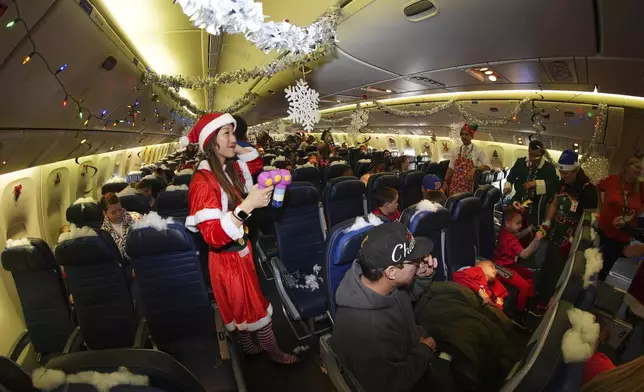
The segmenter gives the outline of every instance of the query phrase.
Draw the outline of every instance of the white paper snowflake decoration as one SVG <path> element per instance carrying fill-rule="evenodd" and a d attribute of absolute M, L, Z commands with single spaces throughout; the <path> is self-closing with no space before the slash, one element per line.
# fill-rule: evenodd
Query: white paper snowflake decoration
<path fill-rule="evenodd" d="M 288 119 L 293 122 L 302 125 L 304 130 L 311 131 L 314 129 L 314 125 L 320 121 L 321 116 L 319 110 L 319 93 L 309 87 L 307 83 L 304 79 L 299 79 L 295 86 L 290 86 L 285 89 L 286 98 L 289 102 L 289 108 L 286 112 L 289 114 Z"/>

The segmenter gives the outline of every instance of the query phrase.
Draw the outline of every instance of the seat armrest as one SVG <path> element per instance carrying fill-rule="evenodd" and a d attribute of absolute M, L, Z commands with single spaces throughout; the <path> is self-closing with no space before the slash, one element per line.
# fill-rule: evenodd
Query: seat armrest
<path fill-rule="evenodd" d="M 72 331 L 67 341 L 64 349 L 62 354 L 67 354 L 80 351 L 80 347 L 84 342 L 79 325 Z"/>
<path fill-rule="evenodd" d="M 139 323 L 135 336 L 135 340 L 134 343 L 133 348 L 138 349 L 145 349 L 146 342 L 147 342 L 149 337 L 149 333 L 146 319 L 142 318 Z"/>
<path fill-rule="evenodd" d="M 292 277 L 289 272 L 278 257 L 272 257 L 271 262 L 273 268 L 277 273 L 276 278 L 281 280 L 290 289 L 295 287 L 296 283 Z"/>
<path fill-rule="evenodd" d="M 502 267 L 495 263 L 495 266 L 497 270 L 497 273 L 502 277 L 508 280 L 513 278 L 514 272 L 511 271 L 503 267 Z"/>
<path fill-rule="evenodd" d="M 27 330 L 24 330 L 18 337 L 15 341 L 10 350 L 8 356 L 12 361 L 17 362 L 20 356 L 28 345 L 31 343 L 31 340 Z"/>

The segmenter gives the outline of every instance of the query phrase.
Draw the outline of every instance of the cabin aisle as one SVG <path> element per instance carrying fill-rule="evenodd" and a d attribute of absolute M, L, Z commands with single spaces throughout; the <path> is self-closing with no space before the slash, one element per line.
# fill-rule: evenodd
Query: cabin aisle
<path fill-rule="evenodd" d="M 275 332 L 280 348 L 288 352 L 299 345 L 307 345 L 311 348 L 304 354 L 304 363 L 292 365 L 280 365 L 273 363 L 264 353 L 254 357 L 244 357 L 241 362 L 245 381 L 249 392 L 269 391 L 299 392 L 305 390 L 309 392 L 331 392 L 335 391 L 328 377 L 320 370 L 319 351 L 319 335 L 302 341 L 298 341 L 287 322 L 281 308 L 281 302 L 274 282 L 263 279 L 260 272 L 260 283 L 264 294 L 274 307 L 273 322 Z M 242 352 L 240 345 L 238 350 Z"/>

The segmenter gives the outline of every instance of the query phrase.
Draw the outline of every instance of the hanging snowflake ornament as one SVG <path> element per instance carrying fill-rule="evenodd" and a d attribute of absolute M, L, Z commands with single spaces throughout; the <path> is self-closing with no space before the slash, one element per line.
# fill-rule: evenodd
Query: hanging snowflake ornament
<path fill-rule="evenodd" d="M 465 123 L 463 122 L 458 122 L 460 123 L 456 123 L 450 124 L 450 127 L 449 138 L 457 144 L 461 141 L 460 135 L 460 131 L 461 131 Z"/>
<path fill-rule="evenodd" d="M 286 112 L 289 114 L 288 119 L 293 122 L 302 125 L 305 130 L 310 131 L 314 130 L 314 125 L 320 121 L 321 116 L 319 110 L 319 93 L 309 87 L 307 83 L 304 79 L 299 79 L 295 86 L 290 86 L 285 89 L 286 98 L 289 102 L 289 108 Z"/>

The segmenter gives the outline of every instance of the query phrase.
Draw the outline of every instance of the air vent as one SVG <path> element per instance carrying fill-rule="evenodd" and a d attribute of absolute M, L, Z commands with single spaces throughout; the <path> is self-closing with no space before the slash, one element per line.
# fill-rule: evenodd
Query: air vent
<path fill-rule="evenodd" d="M 489 110 L 491 112 L 495 112 L 495 113 L 499 111 L 499 109 L 495 107 L 490 107 Z"/>
<path fill-rule="evenodd" d="M 418 82 L 421 84 L 431 87 L 446 87 L 446 85 L 442 83 L 426 77 L 420 76 L 412 76 L 405 79 L 416 82 Z"/>
<path fill-rule="evenodd" d="M 552 61 L 542 60 L 549 76 L 553 82 L 564 83 L 577 83 L 577 79 L 576 72 L 573 61 L 563 60 L 556 60 Z"/>
<path fill-rule="evenodd" d="M 573 112 L 569 111 L 565 111 L 564 114 L 564 116 L 569 117 L 573 117 L 576 115 Z"/>
<path fill-rule="evenodd" d="M 403 6 L 403 13 L 407 19 L 413 22 L 417 22 L 428 18 L 437 14 L 438 10 L 432 2 L 428 0 L 415 0 Z"/>

